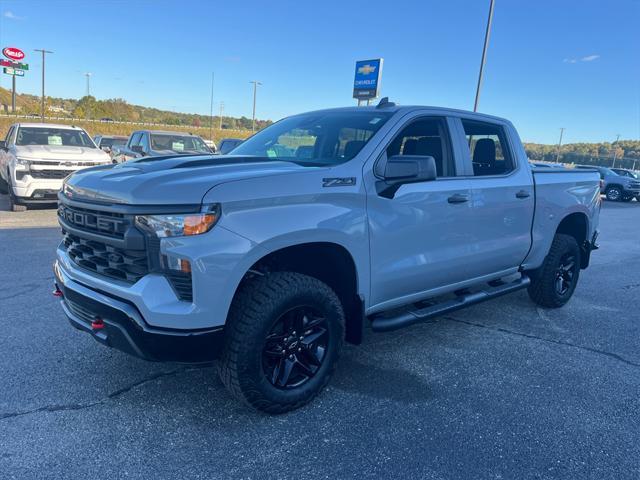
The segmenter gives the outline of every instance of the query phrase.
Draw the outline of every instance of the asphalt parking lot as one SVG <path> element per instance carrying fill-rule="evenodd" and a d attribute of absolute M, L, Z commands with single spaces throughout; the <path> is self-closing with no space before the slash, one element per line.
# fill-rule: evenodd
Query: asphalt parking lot
<path fill-rule="evenodd" d="M 331 385 L 311 405 L 287 415 L 272 417 L 248 411 L 229 397 L 212 368 L 148 363 L 104 347 L 69 325 L 51 292 L 54 252 L 59 236 L 54 209 L 15 213 L 7 211 L 6 196 L 0 198 L 0 478 L 321 478 L 522 479 L 526 478 L 635 479 L 640 478 L 640 203 L 604 204 L 601 216 L 601 249 L 593 254 L 592 266 L 583 272 L 575 296 L 565 308 L 551 311 L 537 308 L 523 291 L 420 325 L 389 334 L 368 334 L 362 347 L 347 347 Z"/>

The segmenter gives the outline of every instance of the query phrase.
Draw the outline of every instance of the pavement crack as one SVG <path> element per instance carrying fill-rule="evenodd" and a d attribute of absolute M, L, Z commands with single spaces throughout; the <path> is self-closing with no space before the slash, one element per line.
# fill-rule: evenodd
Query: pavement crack
<path fill-rule="evenodd" d="M 137 387 L 164 377 L 172 376 L 178 374 L 208 367 L 210 365 L 199 365 L 197 366 L 191 366 L 187 368 L 180 368 L 151 375 L 120 389 L 114 391 L 108 394 L 102 399 L 90 402 L 82 403 L 74 403 L 58 405 L 59 404 L 48 405 L 29 410 L 1 413 L 0 420 L 19 417 L 33 414 L 43 412 L 73 411 L 87 409 L 96 406 L 104 404 L 111 400 L 131 391 Z"/>
<path fill-rule="evenodd" d="M 569 342 L 547 338 L 515 331 L 501 327 L 494 327 L 480 323 L 463 320 L 451 317 L 441 317 L 447 320 L 471 326 L 477 327 L 508 334 L 541 341 L 548 343 L 570 347 L 609 357 L 630 366 L 636 367 L 640 367 L 640 364 L 629 360 L 615 353 L 590 347 L 579 345 Z"/>

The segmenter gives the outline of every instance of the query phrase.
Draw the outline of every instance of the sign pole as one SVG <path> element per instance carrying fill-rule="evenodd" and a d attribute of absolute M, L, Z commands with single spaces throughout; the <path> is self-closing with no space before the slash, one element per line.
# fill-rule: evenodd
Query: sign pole
<path fill-rule="evenodd" d="M 16 108 L 16 74 L 12 75 L 12 113 L 15 114 Z"/>

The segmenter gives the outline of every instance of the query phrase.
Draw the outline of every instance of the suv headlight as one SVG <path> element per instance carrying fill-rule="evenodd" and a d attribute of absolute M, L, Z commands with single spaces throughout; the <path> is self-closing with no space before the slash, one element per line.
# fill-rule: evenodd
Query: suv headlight
<path fill-rule="evenodd" d="M 220 216 L 220 205 L 213 205 L 207 212 L 186 214 L 150 215 L 137 215 L 135 218 L 135 223 L 144 230 L 152 232 L 159 238 L 200 235 L 207 232 L 216 224 Z"/>

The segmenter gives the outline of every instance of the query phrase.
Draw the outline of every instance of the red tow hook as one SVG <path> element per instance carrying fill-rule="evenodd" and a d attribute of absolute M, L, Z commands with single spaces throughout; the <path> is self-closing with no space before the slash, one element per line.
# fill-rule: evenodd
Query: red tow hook
<path fill-rule="evenodd" d="M 105 327 L 104 323 L 102 319 L 98 317 L 97 316 L 91 324 L 91 327 L 95 330 L 103 329 Z"/>
<path fill-rule="evenodd" d="M 58 297 L 63 297 L 63 292 L 56 286 L 55 290 L 52 292 L 53 296 Z"/>

